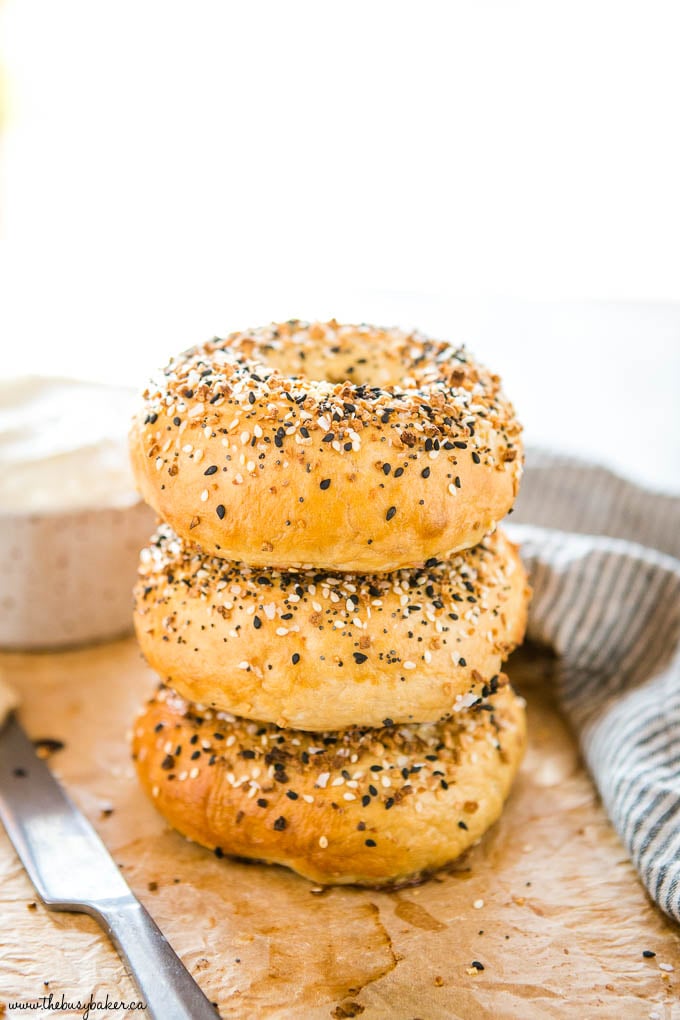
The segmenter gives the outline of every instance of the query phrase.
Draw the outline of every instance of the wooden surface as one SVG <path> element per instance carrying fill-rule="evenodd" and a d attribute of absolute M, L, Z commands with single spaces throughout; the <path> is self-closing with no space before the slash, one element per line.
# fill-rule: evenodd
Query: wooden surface
<path fill-rule="evenodd" d="M 32 737 L 62 739 L 67 746 L 50 757 L 51 765 L 99 831 L 137 896 L 143 901 L 211 999 L 218 1001 L 222 1017 L 311 1019 L 353 1017 L 415 1020 L 595 1017 L 672 1019 L 680 1016 L 680 932 L 648 900 L 580 762 L 574 742 L 555 709 L 550 692 L 551 661 L 531 648 L 512 659 L 509 672 L 529 703 L 530 745 L 520 778 L 501 821 L 467 857 L 427 884 L 392 893 L 318 888 L 284 870 L 218 859 L 170 831 L 137 787 L 125 736 L 138 705 L 156 683 L 131 639 L 90 649 L 53 655 L 0 655 L 0 669 L 23 696 L 22 720 Z M 92 920 L 79 915 L 48 913 L 39 902 L 5 835 L 0 833 L 0 1001 L 37 998 L 49 991 L 71 997 L 138 998 L 115 952 Z M 101 1011 L 93 1018 L 131 1016 L 120 1011 Z M 647 961 L 641 953 L 648 948 L 658 955 Z M 483 972 L 471 969 L 473 959 L 484 964 Z"/>

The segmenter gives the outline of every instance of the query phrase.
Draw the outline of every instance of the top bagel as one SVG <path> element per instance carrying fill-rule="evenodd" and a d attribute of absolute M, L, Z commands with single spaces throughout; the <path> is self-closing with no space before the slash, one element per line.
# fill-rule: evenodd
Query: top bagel
<path fill-rule="evenodd" d="M 160 384 L 145 391 L 145 407 L 135 418 L 131 432 L 132 463 L 142 496 L 182 537 L 198 543 L 206 552 L 258 566 L 314 567 L 361 572 L 381 572 L 408 567 L 475 545 L 513 505 L 522 469 L 521 427 L 501 390 L 499 378 L 475 363 L 464 349 L 403 330 L 292 321 L 211 340 L 171 360 Z"/>

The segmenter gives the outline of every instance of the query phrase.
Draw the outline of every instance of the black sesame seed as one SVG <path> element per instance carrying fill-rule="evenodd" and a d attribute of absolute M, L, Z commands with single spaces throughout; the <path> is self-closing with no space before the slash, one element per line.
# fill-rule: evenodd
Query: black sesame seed
<path fill-rule="evenodd" d="M 376 841 L 370 838 L 365 840 L 365 845 L 368 847 L 376 847 L 377 845 Z"/>
<path fill-rule="evenodd" d="M 320 483 L 320 487 L 322 490 L 326 490 L 330 487 L 331 483 L 331 479 L 323 479 Z"/>
<path fill-rule="evenodd" d="M 268 800 L 264 798 L 258 798 L 257 803 L 258 806 L 262 808 L 266 808 L 268 805 Z"/>
<path fill-rule="evenodd" d="M 292 655 L 292 662 L 293 666 L 298 664 L 300 660 L 300 656 L 297 652 Z"/>
<path fill-rule="evenodd" d="M 357 664 L 362 664 L 366 661 L 368 657 L 366 654 L 359 652 L 353 652 L 353 658 Z"/>
<path fill-rule="evenodd" d="M 248 399 L 250 404 L 252 405 L 255 403 L 256 399 L 255 395 L 251 390 L 248 395 Z"/>
<path fill-rule="evenodd" d="M 298 794 L 292 790 L 288 790 L 287 792 L 286 790 L 286 795 L 289 799 L 293 800 L 297 800 L 298 798 Z"/>
<path fill-rule="evenodd" d="M 476 452 L 472 452 L 472 459 L 475 464 L 479 464 L 481 462 L 481 458 L 479 456 Z"/>
<path fill-rule="evenodd" d="M 369 793 L 374 797 L 378 795 L 378 791 L 376 787 L 372 784 L 370 784 L 368 788 L 369 789 Z"/>
<path fill-rule="evenodd" d="M 178 427 L 181 423 L 181 421 L 180 417 L 176 416 L 173 419 L 173 424 Z"/>
<path fill-rule="evenodd" d="M 395 478 L 401 477 L 404 473 L 404 469 L 400 467 L 395 470 L 394 474 Z"/>
<path fill-rule="evenodd" d="M 395 515 L 397 511 L 396 506 L 393 506 L 388 509 L 386 516 L 386 522 L 392 520 Z"/>
<path fill-rule="evenodd" d="M 261 620 L 258 616 L 254 616 L 253 620 L 253 624 L 255 629 L 260 629 L 262 625 L 262 621 Z"/>
<path fill-rule="evenodd" d="M 395 802 L 393 797 L 388 797 L 385 802 L 385 809 L 388 810 L 393 806 Z"/>
<path fill-rule="evenodd" d="M 455 448 L 460 449 L 466 449 L 467 447 L 467 443 L 463 441 L 454 441 L 454 444 Z"/>
<path fill-rule="evenodd" d="M 161 764 L 161 769 L 168 771 L 174 767 L 175 763 L 174 757 L 170 754 L 166 754 Z"/>
<path fill-rule="evenodd" d="M 363 795 L 362 798 L 362 806 L 365 807 L 369 805 L 370 803 L 370 799 L 371 799 L 369 795 Z"/>
<path fill-rule="evenodd" d="M 384 463 L 382 467 L 382 470 L 385 475 L 389 475 L 389 474 L 391 470 L 391 465 L 388 463 Z"/>
<path fill-rule="evenodd" d="M 224 853 L 222 849 L 219 846 L 214 849 L 214 854 L 218 859 L 222 859 L 224 857 Z"/>
<path fill-rule="evenodd" d="M 466 831 L 468 830 L 468 827 L 464 820 L 459 820 L 458 825 L 459 828 Z"/>
<path fill-rule="evenodd" d="M 322 442 L 327 443 L 331 442 L 335 439 L 334 433 L 330 432 L 331 433 L 328 433 L 323 437 Z"/>
<path fill-rule="evenodd" d="M 204 475 L 209 476 L 213 475 L 214 474 L 218 471 L 218 467 L 215 465 L 211 465 L 204 471 Z"/>
<path fill-rule="evenodd" d="M 475 969 L 479 971 L 483 971 L 485 968 L 483 964 L 479 961 L 475 960 L 473 960 L 471 964 L 471 966 Z"/>
<path fill-rule="evenodd" d="M 224 519 L 225 515 L 225 507 L 221 504 L 217 504 L 216 511 L 217 515 L 220 520 Z"/>
<path fill-rule="evenodd" d="M 275 821 L 273 826 L 276 831 L 283 831 L 286 827 L 286 820 L 283 816 L 279 816 Z"/>
<path fill-rule="evenodd" d="M 430 475 L 430 467 L 427 467 L 422 470 L 421 475 L 423 478 L 427 479 Z"/>

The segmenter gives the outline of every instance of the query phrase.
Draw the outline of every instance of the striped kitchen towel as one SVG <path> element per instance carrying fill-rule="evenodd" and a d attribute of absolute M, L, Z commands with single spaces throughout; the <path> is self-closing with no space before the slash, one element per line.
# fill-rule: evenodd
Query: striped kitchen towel
<path fill-rule="evenodd" d="M 666 913 L 680 922 L 680 499 L 643 490 L 603 468 L 530 449 L 520 497 L 507 530 L 521 545 L 534 591 L 527 637 L 551 648 L 558 657 L 558 696 L 580 740 L 582 752 L 598 787 L 605 806 L 652 898 Z"/>

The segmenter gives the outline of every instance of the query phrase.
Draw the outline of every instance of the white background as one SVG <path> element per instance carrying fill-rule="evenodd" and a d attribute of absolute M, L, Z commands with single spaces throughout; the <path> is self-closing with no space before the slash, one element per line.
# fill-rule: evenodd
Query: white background
<path fill-rule="evenodd" d="M 6 0 L 1 10 L 6 90 L 0 216 L 0 337 L 3 373 L 55 371 L 141 383 L 171 353 L 214 334 L 278 318 L 328 316 L 411 325 L 464 340 L 502 375 L 527 427 L 528 438 L 603 459 L 652 484 L 680 490 L 680 138 L 680 4 L 656 0 L 503 2 L 357 2 L 115 2 Z"/>

